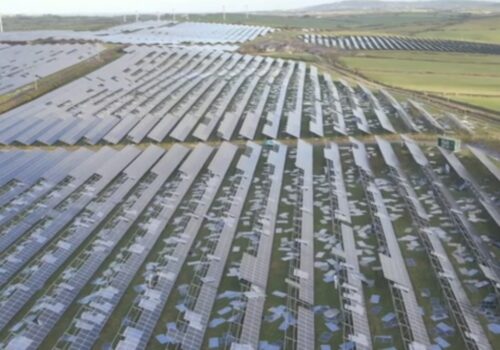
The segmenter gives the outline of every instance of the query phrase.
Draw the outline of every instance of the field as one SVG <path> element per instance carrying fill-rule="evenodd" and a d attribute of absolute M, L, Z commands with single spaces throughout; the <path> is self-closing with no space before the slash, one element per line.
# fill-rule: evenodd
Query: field
<path fill-rule="evenodd" d="M 364 14 L 319 15 L 270 14 L 250 14 L 248 17 L 243 14 L 226 14 L 226 22 L 231 23 L 261 25 L 282 28 L 296 28 L 300 29 L 307 28 L 319 30 L 354 31 L 361 31 L 365 30 L 381 32 L 405 31 L 409 33 L 424 26 L 428 28 L 440 27 L 446 24 L 453 24 L 463 19 L 463 15 L 444 13 L 427 14 L 429 13 Z M 188 20 L 211 22 L 221 22 L 222 18 L 222 14 L 201 15 L 190 15 Z"/>
<path fill-rule="evenodd" d="M 385 52 L 375 53 L 371 52 L 366 54 L 362 53 L 341 56 L 340 62 L 350 69 L 379 82 L 392 86 L 429 93 L 493 110 L 500 111 L 500 73 L 498 69 L 500 62 L 500 56 L 452 54 L 448 53 L 396 52 Z"/>
<path fill-rule="evenodd" d="M 429 38 L 444 39 L 466 40 L 483 42 L 500 43 L 500 15 L 493 15 L 480 18 L 471 18 L 462 23 L 452 24 L 444 26 L 441 28 L 429 28 L 417 33 L 417 36 Z"/>

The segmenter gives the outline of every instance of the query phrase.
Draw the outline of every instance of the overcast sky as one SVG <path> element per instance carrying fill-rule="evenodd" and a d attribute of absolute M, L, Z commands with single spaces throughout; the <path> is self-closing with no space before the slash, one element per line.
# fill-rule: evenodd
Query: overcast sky
<path fill-rule="evenodd" d="M 113 13 L 134 12 L 138 11 L 143 12 L 171 12 L 173 8 L 177 12 L 220 12 L 225 4 L 227 12 L 240 12 L 244 11 L 247 3 L 250 11 L 255 10 L 266 10 L 296 8 L 300 7 L 311 6 L 317 4 L 327 3 L 329 0 L 226 0 L 112 0 L 0 0 L 0 13 L 7 14 L 28 13 L 32 14 L 55 13 L 61 13 L 65 14 L 74 13 Z"/>
<path fill-rule="evenodd" d="M 149 13 L 166 12 L 170 13 L 173 10 L 178 13 L 188 12 L 192 13 L 199 12 L 221 12 L 224 5 L 227 12 L 244 12 L 247 5 L 250 11 L 302 8 L 303 7 L 332 2 L 337 0 L 231 0 L 137 0 L 0 0 L 0 14 L 78 14 L 76 13 L 93 14 L 132 13 L 139 12 Z"/>

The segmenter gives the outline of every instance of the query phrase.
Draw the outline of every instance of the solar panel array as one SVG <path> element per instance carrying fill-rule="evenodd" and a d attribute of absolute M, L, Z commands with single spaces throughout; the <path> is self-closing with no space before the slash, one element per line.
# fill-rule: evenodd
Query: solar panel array
<path fill-rule="evenodd" d="M 261 147 L 255 144 L 250 143 L 248 144 L 250 155 L 246 154 L 239 159 L 237 166 L 237 175 L 238 179 L 231 185 L 235 187 L 228 191 L 232 194 L 227 198 L 229 207 L 227 209 L 225 218 L 219 218 L 222 222 L 218 228 L 217 243 L 213 250 L 207 251 L 205 256 L 205 260 L 208 265 L 206 272 L 201 275 L 194 278 L 192 284 L 200 283 L 198 295 L 194 296 L 193 308 L 188 310 L 184 311 L 184 318 L 196 316 L 196 321 L 188 320 L 187 329 L 182 333 L 174 331 L 174 335 L 178 340 L 182 349 L 198 349 L 202 347 L 203 343 L 203 336 L 207 328 L 215 301 L 217 296 L 217 286 L 220 284 L 230 251 L 232 242 L 236 233 L 237 227 L 235 219 L 240 217 L 252 180 L 255 169 L 260 156 Z"/>
<path fill-rule="evenodd" d="M 33 84 L 37 80 L 48 76 L 58 71 L 88 59 L 95 56 L 105 48 L 97 44 L 84 44 L 80 45 L 68 44 L 55 44 L 53 45 L 7 45 L 4 47 L 0 47 L 0 94 L 4 94 L 29 84 Z"/>
<path fill-rule="evenodd" d="M 397 186 L 399 186 L 401 195 L 406 199 L 407 205 L 411 213 L 416 226 L 419 227 L 420 236 L 426 248 L 427 254 L 434 257 L 433 262 L 434 271 L 437 276 L 442 276 L 439 280 L 442 289 L 446 291 L 449 307 L 452 311 L 458 324 L 463 338 L 470 347 L 481 349 L 487 349 L 491 348 L 488 342 L 483 342 L 486 336 L 479 324 L 477 316 L 471 312 L 471 303 L 456 273 L 434 228 L 431 227 L 429 218 L 418 197 L 412 187 L 406 173 L 402 168 L 400 163 L 390 143 L 383 139 L 377 137 L 377 142 L 386 163 L 390 168 L 392 172 Z"/>
<path fill-rule="evenodd" d="M 412 286 L 409 274 L 404 261 L 390 217 L 381 192 L 378 186 L 374 183 L 372 171 L 369 162 L 369 157 L 365 145 L 357 140 L 352 140 L 354 145 L 353 151 L 355 162 L 361 173 L 360 175 L 363 180 L 363 184 L 367 199 L 369 203 L 370 212 L 377 236 L 380 248 L 379 256 L 383 273 L 390 286 L 394 304 L 398 312 L 398 318 L 406 346 L 410 348 L 420 348 L 424 349 L 430 347 L 430 341 L 417 301 L 415 292 Z M 395 300 L 401 300 L 401 305 Z"/>
<path fill-rule="evenodd" d="M 122 57 L 89 74 L 28 103 L 0 115 L 0 144 L 44 145 L 105 144 L 152 142 L 197 140 L 204 141 L 216 139 L 229 140 L 237 138 L 253 139 L 261 137 L 278 138 L 284 136 L 299 137 L 329 135 L 348 135 L 397 132 L 392 123 L 403 119 L 407 126 L 403 125 L 397 130 L 443 132 L 440 122 L 416 102 L 411 102 L 406 110 L 386 91 L 380 92 L 380 98 L 363 85 L 357 90 L 343 81 L 333 82 L 328 75 L 318 73 L 316 68 L 288 61 L 200 48 L 177 48 L 129 46 Z M 303 129 L 304 121 L 308 121 L 309 128 Z"/>
<path fill-rule="evenodd" d="M 148 45 L 159 44 L 236 44 L 255 39 L 272 31 L 269 27 L 215 23 L 183 22 L 163 21 L 146 21 L 132 22 L 98 31 L 45 30 L 0 33 L 0 42 L 15 42 L 45 40 L 68 40 L 99 41 L 107 43 L 140 44 Z"/>
<path fill-rule="evenodd" d="M 89 74 L 0 116 L 0 144 L 9 145 L 0 151 L 0 348 L 9 350 L 110 348 L 123 350 L 157 348 L 182 349 L 311 349 L 315 348 L 370 349 L 394 345 L 409 350 L 431 349 L 456 340 L 437 329 L 434 308 L 442 297 L 446 322 L 457 327 L 466 349 L 492 349 L 496 339 L 484 320 L 496 320 L 473 292 L 500 291 L 500 269 L 486 229 L 461 209 L 466 205 L 494 225 L 500 226 L 497 204 L 456 155 L 441 149 L 431 156 L 406 135 L 398 145 L 376 135 L 406 132 L 439 134 L 451 130 L 447 120 L 462 131 L 469 131 L 458 118 L 430 113 L 419 101 L 397 99 L 388 91 L 336 80 L 307 63 L 235 53 L 223 45 L 243 42 L 268 33 L 270 28 L 235 25 L 151 21 L 130 23 L 97 32 L 54 31 L 0 34 L 0 40 L 30 40 L 38 38 L 76 39 L 129 44 L 120 58 Z M 103 50 L 99 44 L 0 46 L 0 57 L 17 56 L 0 69 L 9 72 L 5 90 L 34 75 L 47 75 Z M 375 48 L 446 50 L 448 43 L 426 41 L 407 43 L 405 38 L 346 37 L 334 39 L 308 35 L 306 41 L 349 49 Z M 426 263 L 440 288 L 429 300 L 411 264 L 415 252 L 430 257 Z M 471 151 L 493 180 L 499 180 L 498 167 L 481 149 L 472 147 Z M 347 144 L 306 142 L 306 138 L 349 136 Z M 77 145 L 73 147 L 17 149 L 17 145 Z M 457 200 L 450 177 L 468 192 Z M 403 157 L 425 175 L 416 181 Z M 375 145 L 362 142 L 354 137 L 375 135 Z M 401 211 L 409 212 L 408 222 L 400 222 Z M 465 261 L 475 279 L 466 277 Z M 459 237 L 467 246 L 451 242 Z M 435 163 L 440 158 L 443 171 Z"/>
<path fill-rule="evenodd" d="M 283 234 L 277 227 L 283 223 L 282 203 L 286 191 L 294 199 L 289 232 L 294 251 L 286 263 L 289 267 L 284 302 L 293 320 L 283 337 L 300 349 L 319 345 L 315 330 L 319 326 L 315 300 L 318 284 L 314 279 L 319 250 L 315 231 L 316 193 L 325 193 L 331 206 L 320 215 L 320 220 L 331 215 L 332 231 L 339 239 L 333 250 L 339 270 L 340 299 L 337 303 L 343 315 L 343 339 L 361 349 L 373 348 L 373 338 L 367 305 L 367 286 L 362 271 L 366 268 L 358 252 L 361 247 L 353 217 L 345 166 L 351 156 L 363 179 L 361 185 L 366 191 L 373 226 L 379 241 L 381 269 L 390 286 L 405 344 L 414 348 L 431 344 L 408 269 L 380 185 L 371 166 L 372 156 L 363 143 L 351 138 L 352 148 L 330 143 L 323 148 L 324 170 L 315 166 L 314 147 L 300 139 L 296 147 L 270 141 L 263 146 L 250 141 L 240 146 L 225 142 L 216 148 L 200 142 L 191 149 L 177 144 L 167 150 L 153 144 L 142 150 L 131 144 L 119 150 L 105 146 L 99 149 L 0 151 L 1 180 L 0 195 L 0 296 L 2 347 L 8 349 L 35 349 L 50 343 L 59 349 L 74 348 L 89 349 L 102 342 L 101 336 L 115 349 L 144 349 L 154 342 L 162 323 L 164 308 L 176 302 L 179 279 L 188 279 L 183 303 L 168 311 L 173 323 L 167 327 L 165 335 L 168 347 L 202 349 L 220 311 L 219 300 L 229 290 L 221 289 L 235 265 L 242 291 L 234 301 L 236 306 L 226 341 L 236 347 L 260 347 L 263 328 L 267 327 L 266 311 L 272 267 L 278 257 L 273 255 Z M 416 222 L 429 255 L 435 256 L 435 273 L 447 296 L 448 305 L 469 347 L 492 348 L 452 262 L 436 230 L 428 222 L 428 217 L 391 144 L 382 138 L 376 138 L 381 155 Z M 479 265 L 494 287 L 497 283 L 495 262 L 488 258 L 488 248 L 480 244 L 471 229 L 471 247 L 476 251 Z M 406 137 L 403 141 L 419 165 L 431 173 L 433 185 L 440 183 L 418 145 Z M 241 234 L 255 234 L 255 240 L 235 262 L 235 244 Z M 251 233 L 244 233 L 240 227 L 246 221 L 249 202 L 254 215 Z M 324 188 L 315 181 L 318 170 L 326 175 Z M 285 176 L 291 176 L 293 185 L 284 186 Z M 447 202 L 453 211 L 457 204 Z"/>
<path fill-rule="evenodd" d="M 416 38 L 396 36 L 353 35 L 341 36 L 334 36 L 310 34 L 301 36 L 306 43 L 345 50 L 391 50 L 414 51 L 449 52 L 479 53 L 490 54 L 500 54 L 500 45 L 462 41 Z"/>
<path fill-rule="evenodd" d="M 156 25 L 150 28 L 145 28 L 130 32 L 123 30 L 119 33 L 98 33 L 99 39 L 109 42 L 136 44 L 178 44 L 193 43 L 214 44 L 241 43 L 246 41 L 253 40 L 259 36 L 268 34 L 272 30 L 266 27 L 211 23 L 182 22 L 184 23 Z"/>

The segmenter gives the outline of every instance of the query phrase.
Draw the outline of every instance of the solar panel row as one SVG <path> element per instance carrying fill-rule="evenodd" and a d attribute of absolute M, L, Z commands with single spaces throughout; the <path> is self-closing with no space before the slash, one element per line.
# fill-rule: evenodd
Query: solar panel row
<path fill-rule="evenodd" d="M 379 257 L 383 273 L 391 288 L 394 308 L 404 316 L 397 318 L 403 335 L 403 340 L 407 346 L 415 348 L 425 348 L 430 346 L 430 342 L 417 301 L 415 292 L 398 243 L 392 223 L 391 218 L 388 212 L 381 192 L 375 183 L 373 173 L 370 165 L 367 151 L 365 145 L 356 140 L 352 139 L 354 160 L 362 173 L 363 185 L 366 193 L 375 232 L 376 232 L 380 249 Z M 397 301 L 401 300 L 401 304 Z"/>
<path fill-rule="evenodd" d="M 206 252 L 205 258 L 208 265 L 206 271 L 200 279 L 202 283 L 195 301 L 192 310 L 185 311 L 185 315 L 190 313 L 200 316 L 195 322 L 189 322 L 187 329 L 183 334 L 177 332 L 176 335 L 183 349 L 198 349 L 202 347 L 204 337 L 210 318 L 213 307 L 217 296 L 218 286 L 220 284 L 237 228 L 237 223 L 245 204 L 246 200 L 261 151 L 261 146 L 250 142 L 247 145 L 248 152 L 241 156 L 236 166 L 238 178 L 230 191 L 233 195 L 227 199 L 227 206 L 223 209 L 224 215 L 218 220 L 222 220 L 222 227 L 218 226 L 217 244 L 213 249 Z"/>
<path fill-rule="evenodd" d="M 419 199 L 410 183 L 405 171 L 403 170 L 397 157 L 393 150 L 392 145 L 387 141 L 377 137 L 377 143 L 387 164 L 393 173 L 392 177 L 399 188 L 414 221 L 427 252 L 432 258 L 434 272 L 440 284 L 442 289 L 447 291 L 446 295 L 449 307 L 454 314 L 461 332 L 463 338 L 467 344 L 472 347 L 488 349 L 491 348 L 488 342 L 484 342 L 485 335 L 476 316 L 471 311 L 471 303 L 465 292 L 461 283 L 436 232 L 435 228 L 431 228 L 429 218 Z"/>
<path fill-rule="evenodd" d="M 327 160 L 328 172 L 328 180 L 332 189 L 331 196 L 335 198 L 335 206 L 332 210 L 336 223 L 334 229 L 339 230 L 339 224 L 342 241 L 343 256 L 339 258 L 344 271 L 347 277 L 344 281 L 340 281 L 342 288 L 343 310 L 351 315 L 345 318 L 344 323 L 347 324 L 348 333 L 343 336 L 356 344 L 356 348 L 365 349 L 371 349 L 373 346 L 365 302 L 363 282 L 357 255 L 356 242 L 353 230 L 351 226 L 351 218 L 348 199 L 344 180 L 340 153 L 338 145 L 334 143 L 330 143 L 324 150 L 324 155 Z"/>
<path fill-rule="evenodd" d="M 451 52 L 477 53 L 496 54 L 500 54 L 500 45 L 462 41 L 430 39 L 424 39 L 396 36 L 358 36 L 354 35 L 348 36 L 331 36 L 310 34 L 306 34 L 301 37 L 306 43 L 347 50 L 393 50 L 416 51 Z"/>

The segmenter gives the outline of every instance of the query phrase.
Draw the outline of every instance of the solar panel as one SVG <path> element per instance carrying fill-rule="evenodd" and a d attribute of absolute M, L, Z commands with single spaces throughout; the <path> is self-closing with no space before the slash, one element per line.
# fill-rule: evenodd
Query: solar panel
<path fill-rule="evenodd" d="M 500 53 L 500 45 L 492 44 L 484 44 L 464 41 L 444 40 L 431 40 L 423 38 L 418 38 L 387 36 L 332 36 L 330 37 L 318 35 L 303 35 L 302 38 L 306 43 L 312 43 L 318 45 L 328 46 L 330 40 L 339 43 L 340 48 L 347 50 L 357 50 L 361 49 L 378 50 L 417 50 L 443 52 L 466 52 L 489 53 Z M 364 45 L 361 44 L 371 42 L 370 44 Z"/>
<path fill-rule="evenodd" d="M 467 238 L 467 242 L 471 248 L 478 261 L 481 261 L 480 267 L 485 266 L 483 270 L 488 272 L 484 275 L 495 284 L 500 282 L 500 268 L 496 262 L 492 259 L 488 249 L 484 242 L 474 228 L 469 222 L 461 210 L 448 189 L 440 180 L 426 162 L 423 166 L 424 173 L 429 181 L 433 186 L 433 189 L 437 195 L 436 197 L 446 209 L 456 228 Z M 427 160 L 419 146 L 409 138 L 405 137 L 405 143 L 410 150 L 413 157 L 417 163 L 421 161 L 421 158 Z"/>
<path fill-rule="evenodd" d="M 266 117 L 266 123 L 263 128 L 262 133 L 267 136 L 271 138 L 277 138 L 279 129 L 280 121 L 283 114 L 283 110 L 286 100 L 288 89 L 295 67 L 295 62 L 288 62 L 287 69 L 283 80 L 281 86 L 279 95 L 274 111 L 269 112 Z"/>
<path fill-rule="evenodd" d="M 318 71 L 316 67 L 310 67 L 310 76 L 313 83 L 314 95 L 314 111 L 315 111 L 309 124 L 309 128 L 311 132 L 319 136 L 324 136 L 323 123 L 323 118 L 322 103 L 321 105 L 322 98 L 321 91 L 318 74 Z"/>
<path fill-rule="evenodd" d="M 258 222 L 262 225 L 259 234 L 259 240 L 256 255 L 252 255 L 244 253 L 241 261 L 240 270 L 240 278 L 247 281 L 266 291 L 269 273 L 269 268 L 271 260 L 273 242 L 283 177 L 283 171 L 285 166 L 287 151 L 287 147 L 275 141 L 273 149 L 269 152 L 268 163 L 272 166 L 273 172 L 270 176 L 269 194 L 264 211 Z M 242 323 L 242 328 L 239 343 L 244 344 L 249 344 L 256 348 L 259 341 L 265 298 L 250 298 L 247 303 Z"/>
<path fill-rule="evenodd" d="M 3 69 L 0 73 L 0 93 L 4 94 L 32 83 L 36 80 L 48 76 L 60 70 L 76 64 L 96 55 L 105 48 L 97 44 L 87 44 L 83 45 L 71 44 L 42 45 L 38 44 L 32 44 L 30 45 L 11 45 L 2 47 L 2 54 L 0 58 L 0 65 Z M 7 36 L 15 36 L 15 34 L 8 34 L 0 33 L 0 37 Z M 19 33 L 19 41 L 22 41 L 22 37 L 25 33 Z"/>
<path fill-rule="evenodd" d="M 11 319 L 36 292 L 39 285 L 43 285 L 48 278 L 58 269 L 65 260 L 69 258 L 77 247 L 110 212 L 119 201 L 120 197 L 112 196 L 100 206 L 96 216 L 95 226 L 83 226 L 87 233 L 80 231 L 73 231 L 73 235 L 65 237 L 68 243 L 62 244 L 62 240 L 56 243 L 57 249 L 33 260 L 31 264 L 36 266 L 42 262 L 47 266 L 37 273 L 29 266 L 17 274 L 24 275 L 24 288 L 17 295 L 14 303 L 8 303 L 9 307 L 6 309 L 0 325 L 4 327 Z M 43 232 L 37 235 L 46 238 L 42 240 L 28 240 L 24 250 L 17 254 L 18 260 L 10 260 L 9 265 L 4 265 L 5 271 L 14 272 L 20 268 L 19 263 L 26 261 L 33 256 L 63 228 L 70 224 L 75 216 L 92 200 L 94 196 L 83 193 L 83 197 L 65 210 L 60 211 L 55 220 Z M 26 333 L 35 343 L 43 340 L 42 334 L 47 334 L 55 323 L 64 305 L 69 306 L 76 294 L 72 297 L 70 293 L 78 290 L 65 288 L 61 292 L 57 304 L 47 304 L 41 312 L 46 312 L 43 317 L 48 319 L 43 324 L 33 324 L 32 328 L 26 329 Z M 110 162 L 115 167 L 114 171 L 119 172 L 137 155 L 129 149 L 125 149 Z M 94 184 L 95 191 L 99 191 L 108 185 L 113 177 L 110 172 L 106 172 L 109 177 L 103 177 Z M 74 284 L 83 283 L 81 279 L 74 279 Z M 127 183 L 129 189 L 134 185 L 135 181 Z M 94 255 L 93 263 L 98 264 L 98 259 Z M 119 195 L 125 195 L 127 191 L 123 192 L 118 191 Z M 89 271 L 82 270 L 84 275 Z M 1 278 L 8 276 L 4 273 Z M 32 334 L 37 334 L 36 338 Z"/>
<path fill-rule="evenodd" d="M 387 251 L 385 253 L 379 253 L 379 257 L 384 275 L 384 277 L 394 283 L 393 287 L 398 289 L 402 297 L 404 309 L 408 322 L 407 326 L 412 334 L 412 338 L 416 343 L 429 346 L 430 342 L 427 333 L 416 297 L 406 266 L 404 262 L 398 242 L 386 207 L 381 192 L 375 184 L 369 183 L 367 190 L 373 195 L 373 203 L 376 208 L 374 219 L 380 223 L 381 233 L 383 235 Z"/>
<path fill-rule="evenodd" d="M 297 348 L 302 349 L 314 349 L 315 339 L 314 312 L 299 305 L 298 312 L 298 316 L 297 321 L 298 325 L 297 338 Z"/>
<path fill-rule="evenodd" d="M 440 152 L 445 158 L 448 163 L 462 179 L 468 183 L 471 187 L 474 193 L 477 197 L 479 201 L 483 206 L 491 217 L 496 223 L 500 228 L 500 213 L 495 206 L 490 200 L 488 196 L 484 192 L 479 185 L 474 179 L 456 156 L 456 155 L 439 147 Z"/>
<path fill-rule="evenodd" d="M 478 320 L 476 315 L 471 311 L 473 308 L 451 262 L 437 234 L 432 230 L 427 230 L 426 233 L 432 247 L 434 258 L 438 260 L 443 272 L 443 276 L 446 275 L 446 283 L 450 283 L 450 288 L 454 296 L 455 302 L 459 309 L 467 328 L 465 339 L 469 338 L 479 348 L 490 349 L 491 347 Z"/>
<path fill-rule="evenodd" d="M 488 157 L 482 150 L 476 147 L 468 145 L 469 150 L 473 153 L 476 158 L 483 164 L 498 181 L 500 181 L 500 170 L 498 166 L 490 159 Z"/>
<path fill-rule="evenodd" d="M 127 288 L 163 231 L 163 225 L 158 224 L 152 225 L 158 220 L 154 219 L 149 221 L 149 228 L 145 230 L 138 229 L 128 243 L 128 247 L 121 249 L 126 249 L 128 253 L 124 259 L 117 259 L 123 268 L 110 279 L 107 279 L 106 285 L 98 285 L 90 296 L 94 296 L 92 302 L 82 306 L 77 315 L 73 319 L 73 323 L 77 324 L 87 319 L 87 315 L 92 315 L 92 325 L 90 329 L 74 328 L 70 325 L 63 336 L 59 339 L 59 343 L 65 343 L 69 338 L 73 344 L 85 344 L 90 347 L 98 338 L 107 320 L 111 317 L 113 309 L 117 306 Z M 145 191 L 130 210 L 137 212 L 136 217 L 148 207 L 149 203 L 155 203 L 153 196 L 159 197 L 163 195 L 158 192 L 177 167 L 188 152 L 186 148 L 176 145 L 152 168 L 158 175 L 149 185 Z M 142 177 L 137 172 L 142 170 L 142 175 L 154 164 L 163 153 L 163 150 L 152 145 L 139 157 L 135 163 L 125 170 L 130 179 Z M 169 206 L 164 206 L 158 216 L 167 221 L 175 209 Z M 121 232 L 128 232 L 127 227 L 120 227 Z M 130 226 L 130 224 L 118 223 L 119 226 Z"/>
<path fill-rule="evenodd" d="M 289 112 L 287 116 L 286 131 L 288 134 L 299 138 L 301 131 L 301 125 L 303 104 L 304 96 L 304 89 L 306 74 L 306 65 L 302 62 L 298 63 L 297 80 L 297 96 L 295 99 L 295 106 L 293 110 Z"/>
<path fill-rule="evenodd" d="M 147 300 L 143 297 L 138 305 L 134 305 L 130 312 L 138 313 L 136 321 L 129 325 L 142 332 L 139 343 L 144 347 L 153 331 L 154 326 L 161 315 L 162 309 L 173 287 L 178 274 L 189 252 L 203 220 L 198 219 L 205 216 L 211 204 L 227 170 L 230 164 L 230 160 L 236 151 L 236 147 L 225 142 L 219 149 L 209 165 L 209 169 L 212 174 L 209 179 L 205 184 L 206 191 L 203 196 L 203 200 L 198 202 L 192 216 L 190 216 L 183 231 L 182 238 L 183 244 L 177 244 L 172 254 L 172 258 L 168 260 L 162 270 L 162 274 L 159 278 L 157 285 L 153 290 L 157 292 L 154 303 L 148 306 Z M 191 183 L 210 154 L 212 149 L 205 145 L 199 144 L 180 169 L 181 172 L 190 171 L 183 177 L 183 181 Z M 182 190 L 187 192 L 188 186 Z M 123 344 L 121 338 L 118 344 Z M 200 157 L 204 157 L 203 161 Z"/>
<path fill-rule="evenodd" d="M 352 149 L 354 160 L 357 166 L 362 169 L 368 175 L 372 177 L 373 177 L 373 175 L 369 161 L 368 154 L 366 150 L 365 145 L 361 142 L 351 137 L 349 139 L 353 146 Z"/>
<path fill-rule="evenodd" d="M 297 156 L 295 165 L 303 171 L 303 181 L 301 191 L 302 191 L 301 218 L 300 266 L 301 277 L 299 277 L 300 283 L 299 298 L 305 302 L 312 305 L 314 304 L 314 239 L 313 234 L 314 230 L 313 205 L 313 146 L 299 139 L 297 149 Z"/>
<path fill-rule="evenodd" d="M 256 166 L 260 156 L 261 146 L 254 143 L 248 142 L 247 147 L 251 152 L 243 154 L 237 164 L 237 169 L 242 172 L 241 176 L 241 180 L 233 197 L 228 211 L 224 219 L 225 223 L 218 237 L 216 246 L 212 253 L 217 258 L 208 260 L 208 267 L 205 275 L 206 281 L 202 283 L 192 311 L 201 317 L 194 326 L 192 321 L 190 322 L 186 331 L 182 338 L 181 346 L 186 349 L 196 349 L 201 348 L 211 312 L 216 299 L 217 289 L 212 286 L 219 285 L 222 278 L 226 263 L 236 231 L 238 225 L 230 224 L 233 219 L 238 221 L 244 206 L 246 197 L 250 188 Z M 179 338 L 179 333 L 175 335 Z"/>
<path fill-rule="evenodd" d="M 418 110 L 421 115 L 435 128 L 439 131 L 443 133 L 444 129 L 438 121 L 419 103 L 412 100 L 408 100 L 408 101 L 414 108 Z"/>

